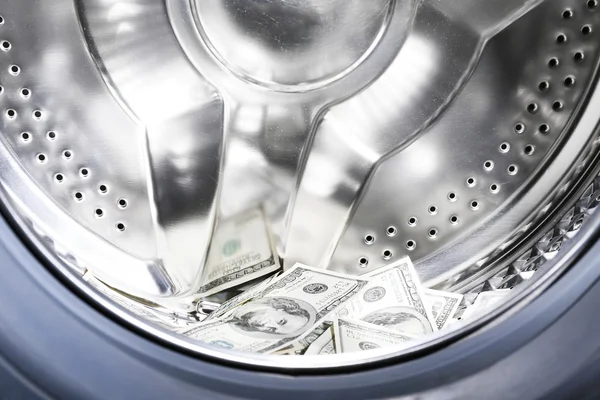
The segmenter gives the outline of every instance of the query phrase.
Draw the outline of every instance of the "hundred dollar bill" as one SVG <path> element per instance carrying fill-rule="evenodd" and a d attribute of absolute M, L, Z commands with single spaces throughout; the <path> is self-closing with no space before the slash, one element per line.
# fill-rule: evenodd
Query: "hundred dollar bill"
<path fill-rule="evenodd" d="M 274 352 L 286 347 L 293 341 L 310 332 L 314 326 L 332 319 L 338 307 L 359 292 L 368 281 L 362 277 L 349 276 L 324 270 L 314 269 L 297 263 L 294 267 L 272 282 L 251 300 L 231 310 L 220 318 L 204 322 L 182 333 L 188 337 L 206 343 L 242 351 L 263 353 Z"/>
<path fill-rule="evenodd" d="M 503 302 L 510 292 L 510 289 L 500 289 L 502 290 L 489 291 L 483 292 L 479 294 L 473 304 L 466 309 L 460 318 L 461 322 L 470 319 L 474 319 L 483 316 Z"/>
<path fill-rule="evenodd" d="M 331 327 L 324 332 L 315 340 L 307 347 L 303 354 L 306 355 L 321 355 L 336 354 L 333 333 L 333 328 Z"/>
<path fill-rule="evenodd" d="M 395 346 L 407 347 L 407 342 L 414 338 L 400 332 L 360 321 L 339 318 L 333 322 L 335 349 L 338 354 L 363 351 Z"/>
<path fill-rule="evenodd" d="M 198 323 L 192 317 L 185 318 L 167 310 L 158 305 L 144 305 L 144 304 L 129 298 L 121 294 L 94 277 L 92 273 L 88 271 L 83 275 L 83 279 L 99 292 L 103 294 L 122 307 L 134 314 L 141 317 L 145 320 L 160 326 L 169 330 L 177 330 Z"/>
<path fill-rule="evenodd" d="M 297 355 L 292 345 L 289 345 L 287 346 L 271 353 L 269 354 L 278 355 Z"/>
<path fill-rule="evenodd" d="M 229 219 L 220 221 L 213 236 L 202 278 L 202 285 L 198 292 L 204 296 L 208 296 L 226 289 L 237 286 L 275 271 L 280 268 L 279 262 L 273 249 L 273 245 L 263 212 L 261 208 L 255 208 L 247 211 Z"/>
<path fill-rule="evenodd" d="M 461 302 L 464 295 L 454 293 L 429 289 L 424 290 L 426 304 L 430 309 L 436 325 L 439 330 L 449 325 Z"/>
<path fill-rule="evenodd" d="M 310 333 L 291 343 L 291 346 L 294 354 L 299 355 L 306 354 L 312 347 L 311 354 L 317 354 L 315 346 L 324 345 L 329 339 L 333 340 L 333 336 L 331 334 L 331 329 L 332 321 L 326 321 L 310 329 Z"/>
<path fill-rule="evenodd" d="M 424 293 L 415 270 L 409 258 L 406 257 L 390 265 L 380 268 L 365 275 L 370 281 L 361 292 L 337 313 L 338 317 L 359 320 L 400 331 L 413 336 L 420 336 L 438 330 L 430 308 L 426 302 Z"/>
<path fill-rule="evenodd" d="M 274 275 L 269 274 L 234 287 L 216 293 L 208 296 L 202 296 L 202 301 L 219 305 L 253 288 L 273 276 Z"/>
<path fill-rule="evenodd" d="M 267 278 L 263 281 L 257 284 L 253 287 L 234 297 L 224 302 L 208 316 L 205 320 L 206 321 L 221 317 L 237 307 L 249 301 L 256 296 L 273 281 L 277 278 L 278 274 Z"/>

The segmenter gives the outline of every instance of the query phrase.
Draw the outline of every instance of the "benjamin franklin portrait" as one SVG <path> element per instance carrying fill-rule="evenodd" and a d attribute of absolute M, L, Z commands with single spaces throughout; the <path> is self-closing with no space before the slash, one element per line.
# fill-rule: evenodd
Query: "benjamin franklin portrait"
<path fill-rule="evenodd" d="M 414 309 L 406 307 L 389 307 L 371 313 L 362 318 L 363 321 L 382 326 L 406 333 L 415 336 L 420 336 L 432 331 L 431 326 L 426 317 L 420 314 Z"/>
<path fill-rule="evenodd" d="M 307 330 L 314 324 L 316 317 L 316 310 L 308 303 L 301 300 L 282 297 L 273 297 L 252 301 L 240 307 L 233 317 L 230 323 L 236 331 L 251 337 L 267 339 L 297 336 Z"/>

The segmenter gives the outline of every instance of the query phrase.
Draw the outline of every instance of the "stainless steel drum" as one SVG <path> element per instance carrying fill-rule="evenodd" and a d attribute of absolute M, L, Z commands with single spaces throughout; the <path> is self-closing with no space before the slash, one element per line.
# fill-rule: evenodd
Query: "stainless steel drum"
<path fill-rule="evenodd" d="M 511 288 L 523 298 L 560 271 L 561 245 L 573 238 L 600 201 L 597 124 L 600 118 L 600 95 L 596 83 L 600 44 L 600 4 L 595 0 L 149 0 L 1 1 L 0 50 L 0 180 L 2 202 L 29 240 L 57 268 L 106 307 L 164 339 L 201 353 L 284 367 L 303 362 L 219 352 L 144 323 L 88 288 L 78 276 L 90 274 L 147 308 L 180 318 L 194 318 L 208 252 L 215 231 L 224 220 L 253 207 L 262 206 L 274 241 L 274 251 L 286 269 L 298 262 L 358 276 L 408 255 L 426 286 L 465 293 L 465 303 L 473 302 L 480 292 Z M 360 362 L 358 358 L 328 361 L 322 365 Z"/>

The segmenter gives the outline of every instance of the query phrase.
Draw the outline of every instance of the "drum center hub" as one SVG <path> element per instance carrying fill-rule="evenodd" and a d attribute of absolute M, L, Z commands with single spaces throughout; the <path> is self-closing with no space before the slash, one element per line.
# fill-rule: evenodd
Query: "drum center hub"
<path fill-rule="evenodd" d="M 203 41 L 217 60 L 226 68 L 242 79 L 278 91 L 306 91 L 326 85 L 348 74 L 363 61 L 376 46 L 385 31 L 393 6 L 394 0 L 194 0 L 197 26 Z"/>

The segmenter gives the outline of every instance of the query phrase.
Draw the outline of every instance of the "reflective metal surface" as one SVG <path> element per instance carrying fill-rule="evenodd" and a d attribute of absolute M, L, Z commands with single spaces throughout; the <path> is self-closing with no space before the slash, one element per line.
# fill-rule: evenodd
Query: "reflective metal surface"
<path fill-rule="evenodd" d="M 197 299 L 211 238 L 220 221 L 261 204 L 264 210 L 285 268 L 296 262 L 353 274 L 362 274 L 410 254 L 425 285 L 476 294 L 483 289 L 513 286 L 513 278 L 529 271 L 510 258 L 578 186 L 597 149 L 593 127 L 577 128 L 594 78 L 599 54 L 600 5 L 580 0 L 512 0 L 483 2 L 474 0 L 89 0 L 23 1 L 0 1 L 0 113 L 0 181 L 3 199 L 80 274 L 86 271 L 124 292 L 185 313 Z M 553 247 L 556 234 L 545 241 Z"/>
<path fill-rule="evenodd" d="M 326 85 L 349 73 L 370 54 L 383 34 L 394 6 L 394 0 L 377 0 L 366 2 L 358 0 L 305 1 L 301 0 L 282 1 L 276 0 L 263 1 L 257 0 L 214 0 L 210 1 L 196 0 L 194 4 L 197 24 L 202 39 L 213 55 L 225 68 L 234 73 L 241 79 L 279 91 L 305 91 Z"/>

